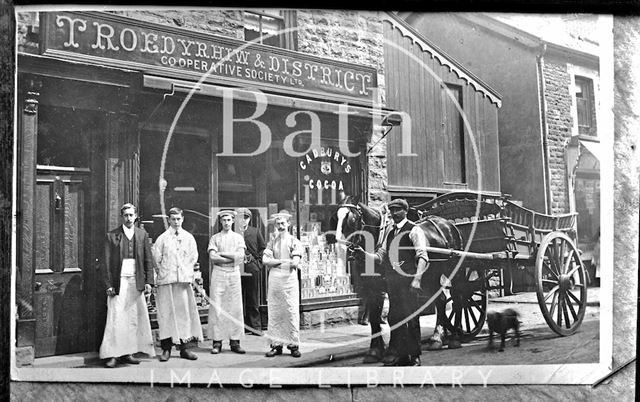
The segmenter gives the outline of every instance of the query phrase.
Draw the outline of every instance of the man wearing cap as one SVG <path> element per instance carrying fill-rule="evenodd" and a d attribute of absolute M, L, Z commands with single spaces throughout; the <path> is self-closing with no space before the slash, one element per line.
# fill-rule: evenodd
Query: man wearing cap
<path fill-rule="evenodd" d="M 420 282 L 427 265 L 427 242 L 425 234 L 420 228 L 406 218 L 408 210 L 408 203 L 403 199 L 395 199 L 387 204 L 394 224 L 392 229 L 388 233 L 387 238 L 374 254 L 365 252 L 360 246 L 354 250 L 380 262 L 385 262 L 385 276 L 389 298 L 389 306 L 388 321 L 391 328 L 391 336 L 389 345 L 383 361 L 386 366 L 419 366 L 421 350 L 420 343 L 421 339 L 418 309 L 419 308 L 418 297 L 416 290 L 420 289 Z"/>
<path fill-rule="evenodd" d="M 244 326 L 241 284 L 240 264 L 244 261 L 246 248 L 243 236 L 233 231 L 232 226 L 237 212 L 231 210 L 222 210 L 217 214 L 223 231 L 213 235 L 209 241 L 208 250 L 212 267 L 210 277 L 210 291 L 211 303 L 209 309 L 209 335 L 213 340 L 211 354 L 221 353 L 223 340 L 228 339 L 231 351 L 244 355 L 245 350 L 241 348 L 240 341 L 244 336 Z"/>
<path fill-rule="evenodd" d="M 182 209 L 174 207 L 169 210 L 169 221 L 170 227 L 158 237 L 154 245 L 153 249 L 157 267 L 157 315 L 162 352 L 160 362 L 170 360 L 171 350 L 174 344 L 178 344 L 180 348 L 180 357 L 190 360 L 196 360 L 197 356 L 187 349 L 188 341 L 203 341 L 202 328 L 192 285 L 195 278 L 194 267 L 198 259 L 197 245 L 194 236 L 182 228 L 184 216 Z"/>
<path fill-rule="evenodd" d="M 247 332 L 253 335 L 261 335 L 262 326 L 259 308 L 259 291 L 262 267 L 262 255 L 266 245 L 261 232 L 255 227 L 249 226 L 252 216 L 251 211 L 246 208 L 239 208 L 237 212 L 240 219 L 239 226 L 240 231 L 243 235 L 246 247 L 244 265 L 244 270 L 247 275 L 242 277 L 242 290 L 243 296 L 244 318 L 245 323 L 250 327 Z"/>
<path fill-rule="evenodd" d="M 302 253 L 302 244 L 288 232 L 291 214 L 284 210 L 272 216 L 276 229 L 276 234 L 268 243 L 263 255 L 263 263 L 269 269 L 267 302 L 268 306 L 268 335 L 271 341 L 270 350 L 266 354 L 267 358 L 282 354 L 283 345 L 287 345 L 293 357 L 300 357 L 299 344 L 299 290 L 297 269 Z"/>
<path fill-rule="evenodd" d="M 100 348 L 100 358 L 108 360 L 104 364 L 109 368 L 115 368 L 117 363 L 136 364 L 141 362 L 131 355 L 140 351 L 154 357 L 155 352 L 146 302 L 143 292 L 147 293 L 151 292 L 153 281 L 153 259 L 147 232 L 134 225 L 137 215 L 136 206 L 127 202 L 120 209 L 123 224 L 106 234 L 105 251 L 105 266 L 101 270 L 107 296 L 107 318 L 102 342 Z"/>

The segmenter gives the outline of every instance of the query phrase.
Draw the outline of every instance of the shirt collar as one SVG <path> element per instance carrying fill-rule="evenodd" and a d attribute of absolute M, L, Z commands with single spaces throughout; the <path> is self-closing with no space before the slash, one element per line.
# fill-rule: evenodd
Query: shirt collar
<path fill-rule="evenodd" d="M 398 229 L 402 229 L 404 225 L 409 221 L 407 220 L 409 219 L 405 218 L 397 224 L 395 224 L 395 228 Z"/>
<path fill-rule="evenodd" d="M 132 239 L 130 238 L 134 235 L 135 229 L 135 227 L 127 228 L 123 223 L 122 227 L 124 234 L 128 237 L 126 238 Z"/>

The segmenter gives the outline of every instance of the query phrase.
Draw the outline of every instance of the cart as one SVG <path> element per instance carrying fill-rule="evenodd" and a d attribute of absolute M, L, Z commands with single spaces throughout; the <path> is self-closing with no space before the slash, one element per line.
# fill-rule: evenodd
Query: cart
<path fill-rule="evenodd" d="M 451 331 L 462 329 L 462 340 L 467 341 L 473 338 L 482 330 L 486 317 L 489 291 L 500 291 L 502 295 L 511 288 L 510 273 L 515 269 L 534 270 L 537 301 L 546 322 L 553 331 L 562 336 L 567 336 L 576 332 L 580 326 L 584 317 L 587 303 L 587 276 L 575 243 L 576 235 L 575 228 L 577 214 L 547 215 L 524 208 L 509 200 L 509 196 L 472 192 L 452 192 L 415 207 L 420 215 L 419 223 L 434 215 L 449 220 L 460 232 L 463 242 L 463 250 L 458 250 L 429 247 L 430 263 L 440 267 L 440 271 L 445 272 L 441 277 L 447 299 L 445 327 Z"/>

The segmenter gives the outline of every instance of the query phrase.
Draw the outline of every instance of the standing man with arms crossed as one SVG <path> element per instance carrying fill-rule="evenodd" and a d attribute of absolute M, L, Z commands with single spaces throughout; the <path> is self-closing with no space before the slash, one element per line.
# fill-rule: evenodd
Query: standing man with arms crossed
<path fill-rule="evenodd" d="M 293 357 L 300 357 L 299 344 L 299 288 L 297 270 L 302 254 L 302 244 L 288 232 L 291 216 L 288 211 L 284 210 L 272 216 L 277 232 L 275 237 L 269 241 L 263 255 L 263 263 L 269 269 L 267 302 L 268 306 L 268 335 L 271 340 L 271 349 L 266 354 L 267 358 L 282 354 L 283 345 L 286 344 Z"/>
<path fill-rule="evenodd" d="M 378 263 L 385 262 L 385 275 L 389 300 L 389 308 L 388 321 L 391 328 L 391 337 L 388 349 L 383 361 L 385 366 L 420 366 L 421 338 L 418 309 L 419 307 L 417 290 L 420 290 L 420 281 L 427 267 L 427 239 L 422 229 L 411 222 L 406 218 L 408 210 L 408 203 L 403 199 L 395 199 L 387 204 L 394 224 L 385 241 L 374 254 L 365 252 L 359 245 L 353 250 L 374 259 Z"/>
<path fill-rule="evenodd" d="M 211 303 L 209 309 L 209 335 L 213 340 L 211 354 L 221 353 L 223 340 L 228 339 L 231 351 L 242 355 L 246 351 L 240 347 L 240 341 L 244 336 L 244 326 L 240 266 L 244 262 L 246 248 L 243 236 L 231 230 L 236 214 L 234 210 L 223 210 L 217 213 L 222 227 L 222 231 L 213 235 L 209 241 L 208 250 L 212 267 L 210 277 L 210 293 Z"/>
<path fill-rule="evenodd" d="M 182 228 L 184 216 L 182 209 L 174 207 L 169 210 L 169 219 L 170 227 L 158 237 L 154 245 L 153 249 L 157 265 L 157 313 L 162 352 L 160 362 L 169 360 L 173 344 L 179 344 L 181 357 L 190 360 L 196 360 L 197 356 L 187 349 L 187 343 L 192 340 L 199 341 L 203 340 L 202 328 L 192 286 L 194 279 L 194 266 L 198 259 L 197 245 L 194 236 Z"/>
<path fill-rule="evenodd" d="M 126 202 L 120 209 L 123 225 L 106 234 L 105 251 L 105 265 L 102 270 L 102 275 L 108 297 L 107 302 L 107 317 L 103 339 L 100 349 L 100 359 L 108 359 L 104 365 L 109 368 L 115 368 L 118 360 L 122 363 L 137 364 L 141 362 L 131 355 L 139 351 L 155 357 L 155 354 L 150 323 L 144 293 L 151 292 L 153 281 L 153 260 L 147 232 L 134 226 L 137 215 L 136 206 Z"/>
<path fill-rule="evenodd" d="M 259 310 L 259 289 L 261 281 L 262 265 L 261 261 L 263 252 L 266 246 L 262 234 L 257 228 L 249 226 L 252 216 L 251 211 L 246 208 L 239 208 L 237 211 L 240 219 L 239 228 L 244 237 L 246 248 L 245 254 L 244 269 L 248 276 L 242 278 L 242 283 L 244 314 L 244 322 L 249 328 L 248 333 L 254 335 L 261 335 L 262 327 L 261 318 Z"/>

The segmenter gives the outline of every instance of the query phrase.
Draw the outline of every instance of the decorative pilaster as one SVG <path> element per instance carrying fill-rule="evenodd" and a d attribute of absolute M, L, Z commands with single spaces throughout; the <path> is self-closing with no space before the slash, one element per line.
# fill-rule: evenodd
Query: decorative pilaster
<path fill-rule="evenodd" d="M 18 316 L 17 335 L 17 347 L 34 347 L 35 341 L 34 294 L 34 223 L 35 219 L 34 212 L 35 187 L 36 181 L 37 144 L 39 93 L 42 83 L 32 80 L 25 85 L 28 89 L 24 95 L 23 102 L 21 106 L 20 127 L 18 134 L 18 175 L 19 179 L 18 196 L 18 231 L 17 235 L 18 243 L 17 279 L 16 298 Z"/>

